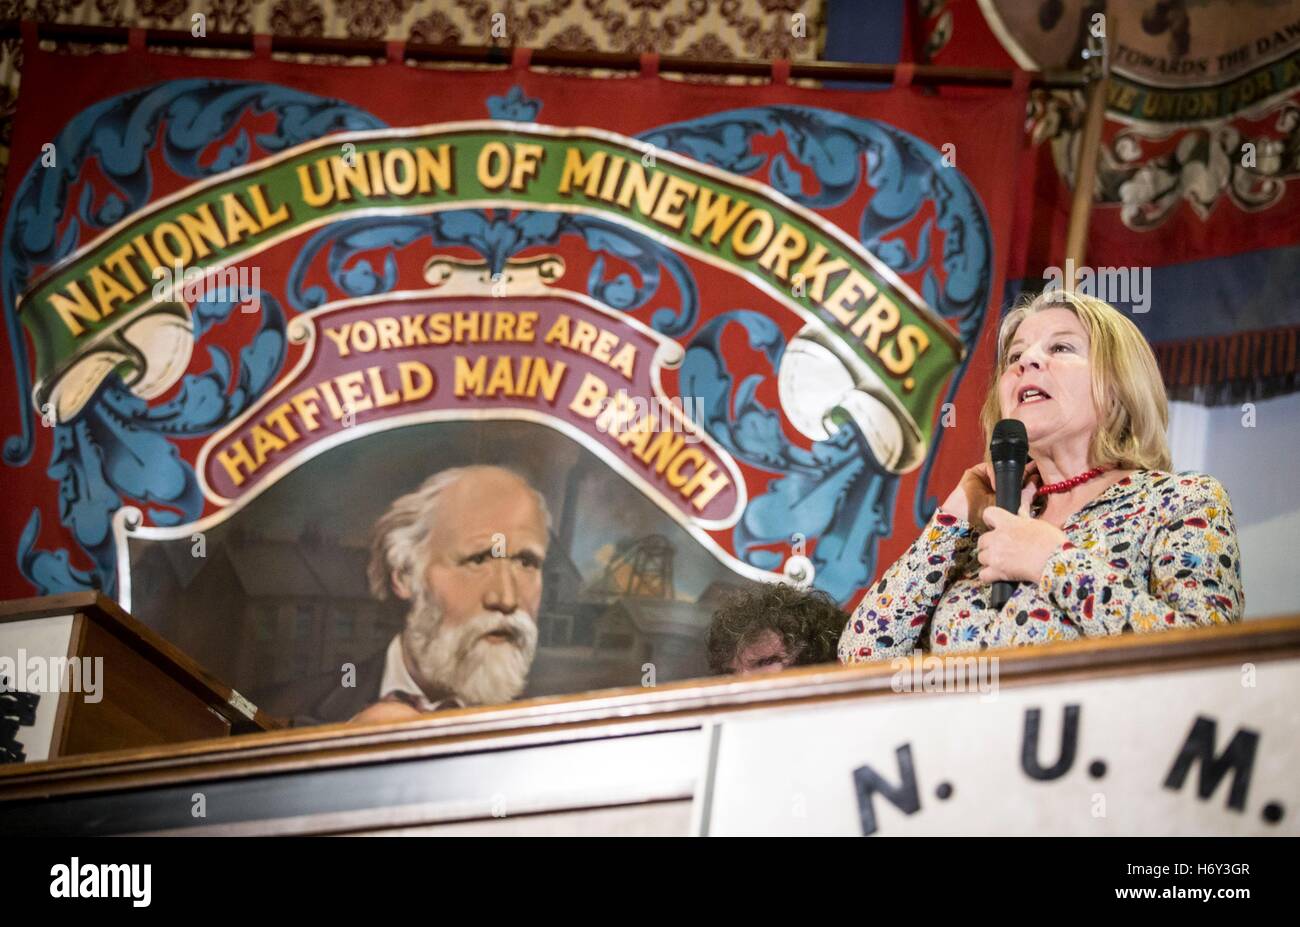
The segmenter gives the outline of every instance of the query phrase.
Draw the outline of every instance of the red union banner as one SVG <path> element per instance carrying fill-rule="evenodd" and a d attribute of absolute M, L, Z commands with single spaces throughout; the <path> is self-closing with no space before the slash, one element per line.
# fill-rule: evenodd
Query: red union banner
<path fill-rule="evenodd" d="M 1045 69 L 1082 67 L 1087 46 L 1109 42 L 1109 75 L 1086 257 L 1087 272 L 1111 281 L 1088 289 L 1127 311 L 1152 344 L 1171 398 L 1212 405 L 1234 404 L 1295 391 L 1300 381 L 1300 302 L 1291 286 L 1300 252 L 1295 229 L 1300 228 L 1300 0 L 1259 3 L 1100 3 L 1081 0 L 952 0 L 916 5 L 915 30 L 923 61 L 945 66 L 1014 66 Z M 1035 91 L 1027 127 L 1036 147 L 1018 168 L 1033 194 L 1022 199 L 1011 270 L 1032 290 L 1051 273 L 1060 273 L 1084 120 L 1081 91 Z"/>
<path fill-rule="evenodd" d="M 701 671 L 702 641 L 717 594 L 729 587 L 785 578 L 813 584 L 847 605 L 911 539 L 959 474 L 983 453 L 977 414 L 988 383 L 1015 178 L 1004 166 L 1020 145 L 1023 93 L 941 95 L 906 87 L 870 93 L 705 85 L 645 77 L 600 80 L 512 69 L 470 71 L 312 66 L 143 54 L 62 57 L 28 45 L 5 204 L 4 301 L 13 372 L 2 398 L 8 500 L 0 530 L 16 572 L 3 576 L 5 596 L 101 587 L 257 701 L 293 678 L 377 653 L 402 616 L 372 599 L 365 577 L 369 529 L 392 501 L 438 471 L 473 464 L 505 465 L 524 476 L 551 512 L 534 691 L 636 683 L 648 658 L 664 680 Z"/>

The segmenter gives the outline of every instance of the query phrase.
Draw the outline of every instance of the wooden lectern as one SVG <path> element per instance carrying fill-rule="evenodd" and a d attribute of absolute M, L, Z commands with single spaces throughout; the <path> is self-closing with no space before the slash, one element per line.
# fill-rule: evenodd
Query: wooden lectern
<path fill-rule="evenodd" d="M 282 726 L 99 592 L 80 592 L 0 603 L 0 762 L 30 762 L 109 750 L 149 746 L 273 729 Z"/>

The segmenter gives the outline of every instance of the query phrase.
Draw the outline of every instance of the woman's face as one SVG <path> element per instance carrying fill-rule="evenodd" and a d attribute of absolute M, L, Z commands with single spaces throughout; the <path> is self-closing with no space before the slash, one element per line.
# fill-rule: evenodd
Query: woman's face
<path fill-rule="evenodd" d="M 1081 441 L 1086 445 L 1099 424 L 1092 396 L 1092 378 L 1089 337 L 1076 314 L 1067 309 L 1053 308 L 1031 314 L 1021 322 L 1008 349 L 1008 365 L 999 382 L 999 396 L 1003 417 L 1020 420 L 1025 426 L 1032 451 L 1039 455 L 1051 448 Z"/>

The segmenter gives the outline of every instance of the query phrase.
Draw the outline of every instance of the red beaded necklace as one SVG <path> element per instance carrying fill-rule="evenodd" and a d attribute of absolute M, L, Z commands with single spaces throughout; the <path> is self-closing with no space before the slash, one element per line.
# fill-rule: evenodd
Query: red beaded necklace
<path fill-rule="evenodd" d="M 1062 481 L 1045 485 L 1035 493 L 1035 497 L 1066 492 L 1101 475 L 1109 468 L 1103 467 L 1095 467 L 1078 475 Z"/>

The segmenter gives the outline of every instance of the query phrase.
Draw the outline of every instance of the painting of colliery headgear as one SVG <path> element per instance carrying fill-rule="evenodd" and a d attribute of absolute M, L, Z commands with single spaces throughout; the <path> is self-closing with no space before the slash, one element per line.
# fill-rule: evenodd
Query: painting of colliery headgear
<path fill-rule="evenodd" d="M 397 428 L 355 440 L 303 464 L 220 524 L 170 540 L 129 539 L 131 589 L 135 613 L 267 711 L 303 721 L 343 721 L 377 699 L 386 659 L 414 604 L 391 594 L 379 599 L 367 574 L 374 526 L 394 502 L 438 474 L 465 467 L 507 468 L 542 497 L 549 517 L 535 616 L 535 652 L 519 695 L 548 695 L 654 682 L 707 675 L 704 641 L 713 607 L 722 596 L 751 582 L 726 568 L 664 512 L 578 443 L 548 427 L 528 422 L 449 422 Z M 454 541 L 460 524 L 438 523 L 436 506 L 431 533 L 440 541 Z M 526 521 L 530 503 L 524 494 L 510 508 Z M 485 489 L 491 496 L 511 490 L 507 480 Z M 356 668 L 353 686 L 343 684 L 347 664 Z"/>

